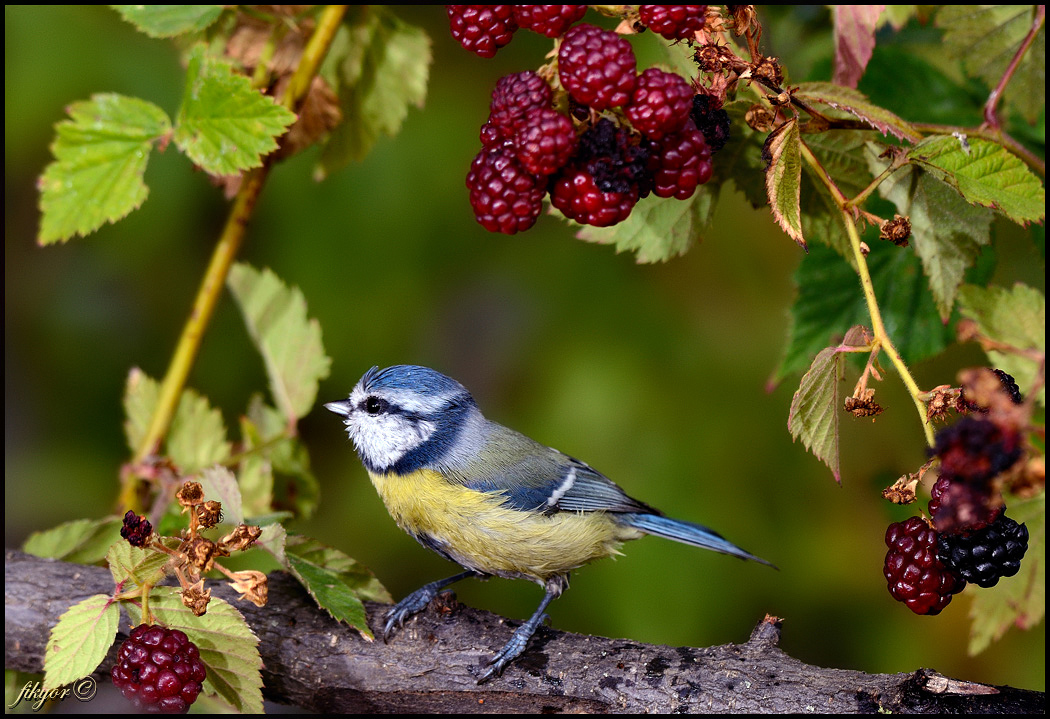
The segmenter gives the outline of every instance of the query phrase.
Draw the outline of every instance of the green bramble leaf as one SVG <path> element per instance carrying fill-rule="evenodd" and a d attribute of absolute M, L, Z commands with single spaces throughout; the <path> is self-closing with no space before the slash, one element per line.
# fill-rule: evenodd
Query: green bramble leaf
<path fill-rule="evenodd" d="M 340 574 L 342 582 L 348 586 L 361 599 L 371 601 L 389 603 L 393 601 L 392 597 L 370 570 L 338 549 L 323 544 L 317 540 L 303 535 L 292 534 L 286 538 L 286 551 L 312 563 Z"/>
<path fill-rule="evenodd" d="M 970 203 L 997 210 L 1020 225 L 1042 221 L 1045 215 L 1045 190 L 1041 182 L 1022 161 L 999 144 L 979 138 L 968 138 L 940 135 L 927 138 L 908 153 L 909 160 L 920 165 L 938 179 L 955 189 Z"/>
<path fill-rule="evenodd" d="M 775 219 L 784 231 L 803 248 L 807 247 L 802 231 L 800 200 L 801 176 L 801 146 L 797 118 L 792 118 L 772 131 L 767 139 L 764 148 L 764 154 L 769 158 L 765 175 L 767 197 Z"/>
<path fill-rule="evenodd" d="M 171 423 L 166 442 L 167 454 L 183 474 L 190 474 L 216 463 L 224 462 L 230 455 L 231 447 L 220 410 L 211 407 L 206 399 L 188 387 L 183 391 Z"/>
<path fill-rule="evenodd" d="M 370 571 L 343 553 L 325 546 L 310 538 L 292 535 L 288 537 L 285 546 L 286 566 L 321 607 L 337 620 L 344 622 L 355 629 L 366 639 L 370 640 L 374 638 L 368 624 L 362 599 L 390 602 L 390 596 Z"/>
<path fill-rule="evenodd" d="M 317 395 L 319 381 L 328 376 L 331 360 L 325 355 L 318 321 L 308 317 L 305 299 L 298 288 L 286 286 L 270 269 L 259 271 L 244 263 L 231 267 L 228 285 L 242 311 L 250 335 L 263 358 L 275 404 L 290 424 L 311 411 Z"/>
<path fill-rule="evenodd" d="M 1012 500 L 1008 502 L 1010 517 L 1019 523 L 1026 525 L 1029 533 L 1029 547 L 1022 561 L 1017 575 L 1001 579 L 994 587 L 978 591 L 971 605 L 970 614 L 972 621 L 968 649 L 968 653 L 972 656 L 984 651 L 991 643 L 1001 638 L 1009 628 L 1032 629 L 1043 620 L 1045 613 L 1045 558 L 1046 536 L 1045 493 L 1026 501 Z"/>
<path fill-rule="evenodd" d="M 794 96 L 809 103 L 820 104 L 845 112 L 870 125 L 884 135 L 892 135 L 897 138 L 914 144 L 922 140 L 922 135 L 908 123 L 890 111 L 871 103 L 863 93 L 858 90 L 827 82 L 813 82 L 801 84 Z"/>
<path fill-rule="evenodd" d="M 51 631 L 45 650 L 43 690 L 48 691 L 58 688 L 92 674 L 106 657 L 108 651 L 115 639 L 120 615 L 119 604 L 107 595 L 99 594 L 87 598 L 69 608 L 60 618 Z"/>
<path fill-rule="evenodd" d="M 1045 296 L 1037 290 L 1021 284 L 1016 284 L 1011 288 L 994 287 L 984 288 L 972 285 L 965 285 L 959 290 L 960 313 L 976 322 L 981 336 L 1020 350 L 1033 350 L 1045 354 Z M 997 350 L 989 350 L 987 354 L 992 365 L 1012 375 L 1025 396 L 1031 391 L 1040 368 L 1034 358 Z M 1045 407 L 1045 387 L 1041 386 L 1037 398 Z"/>
<path fill-rule="evenodd" d="M 51 529 L 30 534 L 22 547 L 23 551 L 36 556 L 83 564 L 91 564 L 101 561 L 106 555 L 111 545 L 120 539 L 121 517 L 110 516 L 100 519 L 82 519 L 66 522 Z"/>
<path fill-rule="evenodd" d="M 983 79 L 990 89 L 996 87 L 1033 25 L 1037 6 L 1031 5 L 946 5 L 939 8 L 934 25 L 944 29 L 943 41 L 949 56 L 962 61 L 965 69 L 970 75 Z M 1006 104 L 1017 109 L 1028 123 L 1034 124 L 1045 107 L 1045 25 L 1040 29 L 1005 88 L 1003 99 Z"/>
<path fill-rule="evenodd" d="M 693 198 L 684 201 L 653 196 L 639 202 L 626 220 L 612 227 L 601 227 L 581 226 L 576 236 L 583 241 L 614 245 L 617 252 L 629 251 L 636 253 L 636 260 L 640 263 L 652 263 L 666 261 L 685 252 L 709 228 L 717 198 L 717 191 L 705 186 L 699 188 Z M 554 213 L 563 218 L 562 213 Z"/>
<path fill-rule="evenodd" d="M 813 245 L 794 276 L 798 294 L 791 311 L 791 326 L 788 345 L 774 381 L 807 369 L 812 357 L 850 326 L 870 323 L 867 306 L 855 271 L 832 249 L 822 245 Z M 918 258 L 912 253 L 884 241 L 872 245 L 867 261 L 886 329 L 906 361 L 911 364 L 938 354 L 955 339 L 952 330 L 940 321 Z"/>
<path fill-rule="evenodd" d="M 941 318 L 946 321 L 951 313 L 958 288 L 964 280 L 965 273 L 974 263 L 982 247 L 989 245 L 992 213 L 984 208 L 971 206 L 953 189 L 918 167 L 909 165 L 895 172 L 880 184 L 879 193 L 894 204 L 899 214 L 909 217 L 912 231 L 911 244 L 921 260 Z M 869 156 L 873 173 L 878 169 L 880 161 L 874 157 L 881 150 L 876 146 Z"/>
<path fill-rule="evenodd" d="M 222 5 L 114 5 L 113 7 L 124 20 L 132 24 L 140 31 L 153 38 L 167 38 L 186 33 L 202 31 L 212 24 L 220 16 L 224 9 Z"/>
<path fill-rule="evenodd" d="M 182 602 L 177 587 L 154 587 L 150 594 L 149 608 L 158 623 L 169 628 L 182 630 L 198 648 L 208 675 L 203 685 L 205 693 L 217 694 L 241 713 L 262 713 L 262 661 L 258 651 L 258 637 L 254 634 L 241 613 L 226 601 L 213 596 L 208 605 L 207 613 L 197 618 Z M 134 624 L 141 624 L 141 608 L 129 603 L 127 608 Z"/>
<path fill-rule="evenodd" d="M 250 79 L 236 73 L 228 62 L 207 55 L 204 45 L 198 44 L 189 53 L 186 88 L 174 131 L 176 145 L 195 163 L 212 175 L 231 175 L 262 164 L 262 157 L 277 148 L 276 140 L 296 119 L 295 115 L 252 87 Z"/>
<path fill-rule="evenodd" d="M 157 584 L 165 575 L 164 567 L 169 559 L 167 555 L 155 549 L 136 548 L 123 540 L 112 545 L 105 556 L 112 576 L 120 591 L 128 592 L 135 587 Z M 172 540 L 175 544 L 179 540 Z"/>
<path fill-rule="evenodd" d="M 799 388 L 794 394 L 789 412 L 788 428 L 794 440 L 801 439 L 805 447 L 831 469 L 835 481 L 841 485 L 841 476 L 839 460 L 839 416 L 842 411 L 842 404 L 840 388 L 845 353 L 853 347 L 863 347 L 867 339 L 865 329 L 857 325 L 848 332 L 842 344 L 821 350 L 814 359 L 809 369 L 801 380 Z"/>
<path fill-rule="evenodd" d="M 868 169 L 865 153 L 865 144 L 870 133 L 858 131 L 839 131 L 807 135 L 805 141 L 806 145 L 841 191 L 848 197 L 856 196 L 866 187 L 872 176 Z M 841 212 L 813 168 L 807 163 L 802 178 L 801 206 L 803 231 L 806 237 L 815 238 L 834 248 L 850 265 L 855 265 L 855 260 Z"/>
<path fill-rule="evenodd" d="M 285 550 L 288 536 L 287 531 L 283 525 L 275 522 L 262 527 L 262 531 L 254 546 L 261 548 L 270 553 L 281 566 L 288 567 L 288 562 Z"/>
<path fill-rule="evenodd" d="M 324 149 L 315 174 L 320 180 L 349 163 L 363 160 L 381 135 L 396 136 L 412 105 L 421 108 L 425 101 L 432 53 L 430 39 L 422 29 L 403 22 L 382 6 L 362 6 L 351 12 L 351 16 L 339 30 L 321 73 L 339 96 L 343 115 L 347 120 L 334 129 Z"/>
<path fill-rule="evenodd" d="M 67 109 L 71 119 L 56 124 L 57 137 L 50 147 L 55 160 L 47 166 L 39 181 L 41 220 L 38 242 L 41 246 L 67 240 L 76 235 L 86 236 L 108 222 L 112 224 L 143 204 L 149 191 L 142 178 L 154 142 L 164 142 L 171 131 L 170 120 L 163 110 L 149 102 L 116 94 L 96 94 L 88 101 L 75 102 Z"/>

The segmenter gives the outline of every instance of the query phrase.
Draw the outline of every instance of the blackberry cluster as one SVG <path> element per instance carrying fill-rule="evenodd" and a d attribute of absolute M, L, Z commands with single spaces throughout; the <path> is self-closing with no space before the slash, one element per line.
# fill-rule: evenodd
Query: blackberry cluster
<path fill-rule="evenodd" d="M 665 198 L 687 199 L 713 175 L 712 154 L 728 138 L 728 116 L 707 96 L 698 104 L 695 88 L 681 76 L 653 67 L 639 73 L 631 44 L 614 32 L 585 23 L 577 24 L 587 6 L 512 6 L 515 24 L 562 40 L 558 47 L 556 92 L 542 75 L 528 70 L 501 78 L 493 90 L 489 116 L 479 132 L 483 147 L 472 163 L 466 182 L 476 220 L 490 231 L 511 234 L 529 229 L 540 215 L 544 195 L 568 218 L 584 225 L 607 226 L 626 220 L 638 200 L 652 194 Z M 706 6 L 643 6 L 655 25 L 688 38 L 703 26 Z M 480 36 L 459 29 L 483 16 L 463 9 L 481 6 L 447 6 L 450 18 L 457 17 L 452 34 L 459 39 Z M 496 19 L 504 16 L 491 5 L 489 36 L 497 36 Z M 475 39 L 468 50 L 480 46 Z"/>
<path fill-rule="evenodd" d="M 143 516 L 138 516 L 132 510 L 128 510 L 123 519 L 120 535 L 133 546 L 140 547 L 145 547 L 148 542 L 153 530 L 150 522 Z"/>
<path fill-rule="evenodd" d="M 884 573 L 891 595 L 918 615 L 935 615 L 941 612 L 950 602 L 953 595 L 961 591 L 966 583 L 961 577 L 950 570 L 937 556 L 938 534 L 922 518 L 912 517 L 902 522 L 890 524 L 884 540 L 888 548 L 884 563 Z"/>
<path fill-rule="evenodd" d="M 207 673 L 197 648 L 183 632 L 158 626 L 142 624 L 134 629 L 118 651 L 117 662 L 111 671 L 113 684 L 139 709 L 151 713 L 186 713 L 201 691 Z"/>

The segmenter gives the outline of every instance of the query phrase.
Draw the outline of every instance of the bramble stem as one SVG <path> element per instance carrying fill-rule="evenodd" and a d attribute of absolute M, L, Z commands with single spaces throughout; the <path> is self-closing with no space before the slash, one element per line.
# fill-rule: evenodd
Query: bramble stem
<path fill-rule="evenodd" d="M 984 116 L 986 124 L 996 130 L 1001 130 L 996 108 L 1001 99 L 1007 85 L 1014 74 L 1023 57 L 1033 42 L 1037 34 L 1043 26 L 1045 19 L 1045 5 L 1036 5 L 1032 26 L 1008 65 L 996 87 L 992 90 L 984 107 Z"/>
<path fill-rule="evenodd" d="M 867 306 L 874 336 L 872 347 L 886 352 L 909 392 L 917 408 L 928 444 L 932 446 L 934 441 L 933 430 L 926 417 L 926 408 L 920 397 L 921 391 L 915 382 L 885 328 L 864 253 L 861 250 L 861 242 L 852 213 L 848 206 L 848 200 L 833 182 L 805 142 L 800 142 L 803 158 L 818 175 L 835 200 L 842 214 Z"/>
<path fill-rule="evenodd" d="M 204 333 L 209 323 L 233 262 L 243 241 L 248 224 L 270 168 L 270 162 L 267 158 L 262 166 L 246 172 L 206 271 L 160 389 L 159 397 L 148 427 L 136 451 L 133 463 L 137 464 L 157 451 L 169 428 L 188 376 L 199 350 Z M 292 111 L 305 96 L 347 10 L 347 5 L 327 6 L 321 13 L 316 29 L 305 47 L 299 64 L 279 102 Z M 122 504 L 130 507 L 136 504 L 133 482 L 128 482 L 121 493 Z"/>

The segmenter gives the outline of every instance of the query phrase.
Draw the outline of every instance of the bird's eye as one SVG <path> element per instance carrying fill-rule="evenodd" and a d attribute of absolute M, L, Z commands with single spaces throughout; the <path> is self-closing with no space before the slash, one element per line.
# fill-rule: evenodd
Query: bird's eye
<path fill-rule="evenodd" d="M 372 415 L 378 414 L 384 409 L 385 402 L 377 397 L 373 396 L 370 396 L 364 400 L 364 408 L 366 412 Z"/>

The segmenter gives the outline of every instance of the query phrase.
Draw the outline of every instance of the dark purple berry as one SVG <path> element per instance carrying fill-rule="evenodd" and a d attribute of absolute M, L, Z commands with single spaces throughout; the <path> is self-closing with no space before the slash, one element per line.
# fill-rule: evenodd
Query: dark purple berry
<path fill-rule="evenodd" d="M 554 207 L 561 211 L 566 217 L 582 224 L 602 227 L 616 224 L 627 218 L 638 199 L 638 189 L 633 187 L 624 192 L 603 192 L 598 187 L 593 176 L 585 170 L 574 167 L 569 167 L 556 177 L 551 187 L 551 201 Z"/>
<path fill-rule="evenodd" d="M 537 73 L 530 71 L 523 71 L 500 78 L 493 89 L 488 122 L 499 132 L 502 138 L 510 140 L 523 128 L 525 115 L 534 108 L 550 108 L 552 96 L 551 87 Z"/>
<path fill-rule="evenodd" d="M 1018 405 L 1023 403 L 1023 397 L 1018 385 L 1012 376 L 1000 369 L 995 368 L 991 370 L 1000 380 L 1004 389 L 1007 393 L 1013 403 Z"/>
<path fill-rule="evenodd" d="M 701 93 L 694 96 L 691 116 L 698 129 L 703 133 L 708 145 L 713 153 L 717 152 L 722 149 L 728 140 L 730 132 L 730 122 L 728 114 L 725 110 L 717 106 L 716 101 L 712 96 Z"/>
<path fill-rule="evenodd" d="M 128 541 L 132 546 L 143 547 L 147 544 L 153 530 L 150 522 L 143 516 L 139 516 L 129 509 L 123 519 L 122 527 L 120 531 L 121 537 Z"/>
<path fill-rule="evenodd" d="M 978 416 L 965 416 L 954 424 L 942 429 L 937 433 L 933 453 L 941 458 L 941 474 L 949 475 L 966 482 L 984 482 L 1012 466 L 1021 456 L 1021 438 L 1015 430 L 1005 431 L 999 424 Z"/>
<path fill-rule="evenodd" d="M 513 11 L 513 5 L 446 5 L 451 34 L 464 48 L 485 58 L 492 58 L 499 49 L 509 43 L 518 27 Z"/>
<path fill-rule="evenodd" d="M 912 517 L 902 522 L 890 524 L 884 540 L 888 548 L 884 564 L 884 573 L 891 595 L 918 615 L 936 615 L 950 603 L 952 596 L 965 588 L 965 581 L 950 571 L 937 556 L 937 534 L 922 518 Z"/>
<path fill-rule="evenodd" d="M 688 118 L 692 109 L 694 92 L 689 83 L 677 74 L 666 72 L 658 68 L 648 68 L 638 76 L 629 104 L 625 108 L 624 112 L 634 128 L 646 137 L 657 139 L 681 129 Z"/>
<path fill-rule="evenodd" d="M 623 105 L 629 101 L 635 82 L 636 62 L 630 43 L 615 33 L 584 23 L 573 27 L 565 34 L 558 53 L 558 68 L 562 85 L 577 102 L 598 110 L 602 110 Z"/>
<path fill-rule="evenodd" d="M 513 137 L 517 157 L 528 171 L 536 175 L 547 176 L 554 174 L 568 163 L 577 150 L 577 138 L 573 124 L 569 118 L 550 108 L 533 108 L 525 115 L 523 128 Z"/>
<path fill-rule="evenodd" d="M 469 192 L 469 199 L 477 221 L 489 231 L 512 234 L 529 229 L 534 224 L 542 209 L 542 200 L 545 193 L 545 181 L 526 170 L 512 153 L 511 148 L 499 146 L 484 149 L 476 156 L 467 175 L 466 182 Z"/>
<path fill-rule="evenodd" d="M 704 28 L 707 5 L 694 6 L 682 5 L 639 5 L 639 13 L 641 22 L 651 30 L 670 40 L 687 39 L 695 37 L 696 32 Z"/>
<path fill-rule="evenodd" d="M 587 9 L 587 5 L 514 5 L 514 14 L 519 26 L 538 33 L 550 38 L 555 38 L 564 34 L 569 27 L 583 17 Z"/>
<path fill-rule="evenodd" d="M 703 135 L 696 127 L 692 120 L 688 120 L 684 128 L 679 132 L 650 143 L 650 153 L 648 169 L 652 179 L 652 192 L 660 197 L 684 200 L 692 196 L 698 186 L 710 180 L 712 173 L 711 151 Z"/>
<path fill-rule="evenodd" d="M 140 625 L 134 629 L 118 651 L 117 662 L 111 670 L 111 678 L 114 684 L 138 709 L 151 713 L 186 713 L 199 694 L 206 675 L 206 669 L 199 656 L 199 651 L 183 632 L 158 626 Z"/>

